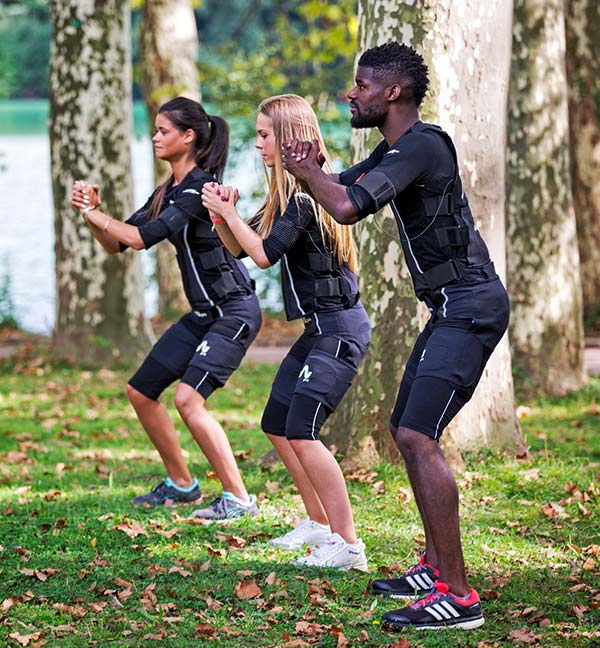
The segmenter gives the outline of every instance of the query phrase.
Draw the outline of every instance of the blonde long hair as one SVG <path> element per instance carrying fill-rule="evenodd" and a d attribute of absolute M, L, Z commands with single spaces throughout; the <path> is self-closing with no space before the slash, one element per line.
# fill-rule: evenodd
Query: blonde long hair
<path fill-rule="evenodd" d="M 271 170 L 264 166 L 269 186 L 269 191 L 263 204 L 251 220 L 258 223 L 258 233 L 265 238 L 270 233 L 278 210 L 284 211 L 287 204 L 292 198 L 310 201 L 324 241 L 328 241 L 339 263 L 345 265 L 354 273 L 357 268 L 357 257 L 356 248 L 350 227 L 341 225 L 305 192 L 298 180 L 283 168 L 281 154 L 275 156 L 275 164 Z M 265 99 L 258 107 L 258 112 L 271 120 L 275 136 L 276 150 L 280 151 L 283 143 L 294 138 L 305 141 L 316 139 L 326 160 L 322 169 L 327 173 L 333 172 L 315 113 L 309 103 L 302 97 L 292 94 L 282 94 Z"/>

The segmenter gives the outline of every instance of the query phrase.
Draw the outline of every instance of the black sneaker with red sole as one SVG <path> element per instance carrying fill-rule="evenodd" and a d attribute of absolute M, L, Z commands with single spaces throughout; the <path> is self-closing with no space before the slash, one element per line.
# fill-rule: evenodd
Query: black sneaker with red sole
<path fill-rule="evenodd" d="M 384 625 L 396 630 L 407 628 L 424 629 L 435 629 L 453 628 L 472 629 L 483 625 L 485 621 L 481 609 L 480 598 L 475 590 L 470 591 L 469 596 L 465 599 L 457 597 L 449 591 L 448 584 L 436 580 L 434 591 L 404 608 L 390 611 L 384 614 L 382 621 Z"/>

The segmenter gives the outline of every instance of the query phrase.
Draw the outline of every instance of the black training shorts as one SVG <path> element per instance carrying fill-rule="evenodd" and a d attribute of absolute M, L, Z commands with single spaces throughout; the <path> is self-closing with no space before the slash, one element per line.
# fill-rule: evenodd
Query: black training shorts
<path fill-rule="evenodd" d="M 358 370 L 359 364 L 366 353 L 370 342 L 370 324 L 363 306 L 359 302 L 353 307 L 343 311 L 316 313 L 311 316 L 304 333 L 291 348 L 278 370 L 262 419 L 262 429 L 267 433 L 292 439 L 317 440 L 323 424 L 341 401 Z"/>
<path fill-rule="evenodd" d="M 190 313 L 185 315 L 162 335 L 140 367 L 128 383 L 150 399 L 157 400 L 166 387 L 178 379 L 192 387 L 206 399 L 215 389 L 222 387 L 241 362 L 248 348 L 257 335 L 261 322 L 260 308 L 257 297 L 253 294 L 247 297 L 230 301 L 211 311 Z"/>
<path fill-rule="evenodd" d="M 502 337 L 508 325 L 509 305 L 507 294 L 499 279 L 488 282 L 466 286 L 459 285 L 443 288 L 425 299 L 432 313 L 431 318 L 417 340 L 407 363 L 390 423 L 393 428 L 404 427 L 423 433 L 438 440 L 443 430 L 472 396 L 493 350 Z"/>

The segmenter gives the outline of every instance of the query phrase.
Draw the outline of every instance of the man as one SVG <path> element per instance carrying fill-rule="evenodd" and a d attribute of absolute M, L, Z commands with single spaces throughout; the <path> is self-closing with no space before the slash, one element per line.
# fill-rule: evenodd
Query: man
<path fill-rule="evenodd" d="M 419 109 L 428 87 L 428 73 L 422 57 L 410 47 L 393 42 L 366 51 L 359 60 L 354 88 L 348 93 L 353 128 L 377 127 L 385 138 L 368 158 L 340 175 L 326 175 L 319 166 L 321 159 L 316 143 L 290 141 L 284 147 L 284 163 L 287 169 L 307 186 L 317 201 L 340 223 L 353 224 L 389 204 L 397 222 L 400 239 L 417 297 L 428 305 L 432 318 L 418 337 L 405 369 L 390 424 L 391 432 L 404 459 L 425 532 L 426 546 L 419 563 L 397 578 L 373 581 L 373 594 L 419 599 L 406 607 L 385 613 L 383 622 L 394 628 L 478 627 L 484 623 L 479 597 L 468 584 L 461 547 L 457 485 L 438 443 L 443 430 L 472 395 L 488 359 L 508 325 L 508 298 L 473 220 L 458 171 L 455 149 L 449 136 L 437 127 L 420 121 Z"/>

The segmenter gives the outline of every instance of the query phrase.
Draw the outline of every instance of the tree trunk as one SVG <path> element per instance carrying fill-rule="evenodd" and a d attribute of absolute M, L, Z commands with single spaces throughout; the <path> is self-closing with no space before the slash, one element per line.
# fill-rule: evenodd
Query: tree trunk
<path fill-rule="evenodd" d="M 580 268 L 583 296 L 584 323 L 589 331 L 600 332 L 600 84 L 600 6 L 596 0 L 566 0 L 566 55 L 568 84 L 571 169 L 580 258 Z"/>
<path fill-rule="evenodd" d="M 114 216 L 129 215 L 132 205 L 131 166 L 130 153 L 131 111 L 130 89 L 131 83 L 129 3 L 125 0 L 112 0 L 102 3 L 83 4 L 74 0 L 55 0 L 52 4 L 53 39 L 50 90 L 50 128 L 51 162 L 55 218 L 55 256 L 57 295 L 57 313 L 53 341 L 54 354 L 81 363 L 97 364 L 132 355 L 149 347 L 151 334 L 144 311 L 144 285 L 140 261 L 131 253 L 108 256 L 94 240 L 82 216 L 70 206 L 70 193 L 74 181 L 81 178 L 100 183 L 102 189 L 103 209 Z"/>
<path fill-rule="evenodd" d="M 573 206 L 570 170 L 563 0 L 515 0 L 512 67 L 509 106 L 509 152 L 507 174 L 508 208 L 508 272 L 512 311 L 510 334 L 517 380 L 524 394 L 546 393 L 557 394 L 581 387 L 586 381 L 583 359 L 582 303 L 575 218 Z"/>
<path fill-rule="evenodd" d="M 196 61 L 198 54 L 198 39 L 193 9 L 191 0 L 146 0 L 140 30 L 140 60 L 141 82 L 144 92 L 151 134 L 154 132 L 154 120 L 160 105 L 177 96 L 185 96 L 200 101 L 200 91 Z M 156 268 L 158 287 L 158 312 L 163 318 L 170 319 L 190 309 L 185 296 L 173 246 L 166 240 L 156 246 Z M 168 172 L 167 164 L 155 158 L 154 173 L 156 184 L 164 180 Z"/>
<path fill-rule="evenodd" d="M 431 83 L 423 114 L 425 120 L 440 124 L 455 140 L 465 188 L 474 213 L 500 274 L 504 275 L 504 196 L 502 179 L 504 171 L 505 111 L 510 59 L 510 2 L 494 0 L 483 6 L 474 0 L 446 3 L 439 0 L 415 2 L 408 0 L 391 5 L 383 0 L 361 0 L 359 4 L 359 51 L 396 38 L 423 53 L 429 66 Z M 396 457 L 388 431 L 388 421 L 396 396 L 403 369 L 419 329 L 424 324 L 426 310 L 417 306 L 410 279 L 403 260 L 395 222 L 387 208 L 384 212 L 362 222 L 358 235 L 361 263 L 361 293 L 373 325 L 373 340 L 351 392 L 334 421 L 330 436 L 331 441 L 354 456 L 360 453 L 370 462 L 374 459 Z M 515 420 L 509 348 L 505 338 L 494 353 L 472 401 L 446 431 L 442 439 L 455 464 L 460 462 L 460 454 L 451 450 L 469 445 L 492 444 L 523 452 L 523 442 Z M 353 134 L 354 160 L 363 159 L 381 137 L 356 130 Z M 473 25 L 472 31 L 466 31 L 466 25 Z"/>

